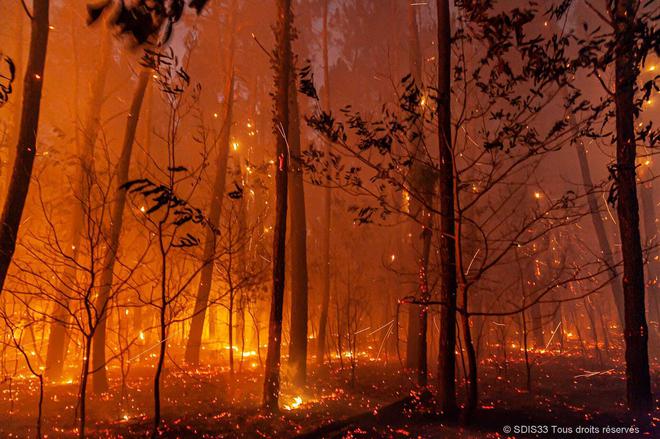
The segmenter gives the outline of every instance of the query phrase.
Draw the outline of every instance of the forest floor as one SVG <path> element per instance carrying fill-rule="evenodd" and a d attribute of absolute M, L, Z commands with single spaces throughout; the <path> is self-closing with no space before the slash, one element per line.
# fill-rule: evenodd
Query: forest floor
<path fill-rule="evenodd" d="M 307 390 L 299 391 L 286 384 L 282 388 L 281 413 L 269 416 L 259 410 L 262 382 L 260 368 L 255 364 L 244 364 L 243 370 L 232 375 L 224 368 L 206 368 L 190 371 L 171 363 L 163 380 L 163 437 L 195 438 L 200 437 L 372 437 L 476 438 L 501 437 L 657 437 L 656 425 L 660 420 L 660 412 L 654 412 L 650 424 L 645 427 L 626 414 L 624 368 L 622 363 L 607 360 L 601 363 L 576 351 L 532 354 L 532 392 L 526 389 L 525 363 L 519 359 L 509 360 L 506 365 L 490 357 L 480 362 L 480 406 L 467 427 L 464 423 L 448 424 L 419 405 L 412 374 L 398 371 L 398 364 L 360 360 L 352 383 L 350 365 L 345 362 L 343 371 L 336 362 L 331 369 L 320 369 L 311 364 Z M 110 383 L 116 391 L 98 396 L 89 393 L 88 430 L 90 437 L 144 437 L 151 428 L 153 367 L 135 364 L 131 369 L 122 398 L 120 379 Z M 3 380 L 0 389 L 0 437 L 34 437 L 38 391 L 37 379 L 28 376 Z M 75 419 L 77 386 L 75 378 L 58 383 L 48 383 L 45 388 L 43 433 L 49 437 L 74 437 L 77 425 Z M 548 434 L 505 434 L 505 426 L 533 426 L 548 428 Z M 652 371 L 655 395 L 659 394 L 660 363 L 653 358 Z M 620 430 L 608 434 L 604 427 L 618 428 L 631 427 L 640 429 L 639 433 L 626 435 Z M 409 404 L 383 409 L 388 405 L 406 399 L 413 401 Z M 461 383 L 458 388 L 460 401 L 464 389 Z M 621 358 L 621 352 L 612 352 L 612 358 Z M 594 434 L 592 429 L 598 427 L 600 434 Z M 592 428 L 582 433 L 578 428 Z"/>

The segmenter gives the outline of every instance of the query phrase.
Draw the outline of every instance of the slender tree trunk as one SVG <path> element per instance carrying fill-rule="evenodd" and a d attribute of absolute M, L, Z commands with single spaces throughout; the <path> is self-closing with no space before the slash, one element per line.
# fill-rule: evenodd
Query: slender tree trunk
<path fill-rule="evenodd" d="M 587 351 L 584 344 L 583 338 L 581 334 L 581 330 L 580 328 L 579 321 L 577 318 L 577 314 L 575 309 L 573 309 L 571 315 L 572 313 L 572 320 L 574 323 L 574 325 L 577 337 L 580 344 L 580 348 L 582 353 L 582 355 L 585 359 L 587 356 Z"/>
<path fill-rule="evenodd" d="M 599 346 L 599 339 L 598 334 L 597 327 L 594 314 L 596 312 L 590 300 L 589 301 L 590 297 L 585 297 L 583 300 L 585 311 L 589 320 L 591 327 L 592 336 L 594 344 L 594 350 L 596 354 L 596 357 L 601 367 L 603 366 L 603 362 L 602 353 Z"/>
<path fill-rule="evenodd" d="M 275 66 L 276 70 L 275 81 L 276 85 L 274 131 L 276 135 L 276 198 L 275 223 L 273 241 L 273 288 L 269 321 L 268 348 L 265 369 L 263 400 L 263 407 L 269 411 L 277 411 L 279 401 L 282 323 L 285 276 L 285 254 L 289 156 L 288 155 L 289 105 L 289 87 L 291 82 L 289 76 L 292 70 L 292 50 L 291 46 L 292 26 L 291 0 L 276 0 L 278 19 L 275 33 L 277 44 Z"/>
<path fill-rule="evenodd" d="M 83 350 L 83 360 L 81 376 L 79 400 L 80 405 L 79 426 L 79 439 L 85 439 L 86 417 L 86 400 L 89 371 L 91 342 L 91 338 L 85 335 L 85 344 Z"/>
<path fill-rule="evenodd" d="M 467 380 L 467 400 L 465 408 L 465 418 L 469 420 L 476 410 L 478 401 L 478 374 L 477 357 L 471 333 L 470 318 L 468 314 L 461 314 L 461 325 L 463 338 L 463 342 L 468 361 Z M 464 279 L 459 274 L 460 284 L 459 289 L 461 293 L 461 300 L 463 309 L 467 312 L 468 308 L 469 288 L 465 283 Z M 463 270 L 463 266 L 460 259 L 460 251 L 458 256 L 459 272 Z"/>
<path fill-rule="evenodd" d="M 603 336 L 604 348 L 608 359 L 610 359 L 609 324 L 608 320 L 606 318 L 606 314 L 600 311 L 599 315 L 599 319 Z M 601 300 L 601 307 L 606 308 L 607 306 L 607 302 Z M 562 343 L 562 352 L 563 350 L 563 341 Z"/>
<path fill-rule="evenodd" d="M 526 375 L 526 390 L 531 393 L 532 387 L 532 371 L 531 363 L 529 358 L 528 339 L 529 331 L 528 333 L 526 316 L 525 312 L 521 312 L 522 322 L 523 344 Z M 523 307 L 525 304 L 525 297 L 523 297 Z"/>
<path fill-rule="evenodd" d="M 428 327 L 428 305 L 423 304 L 418 307 L 419 313 L 419 331 L 417 343 L 418 349 L 418 357 L 417 361 L 418 371 L 417 385 L 425 387 L 428 383 L 428 347 L 427 343 Z M 422 236 L 423 245 L 422 254 L 420 258 L 420 264 L 418 277 L 420 298 L 423 302 L 431 299 L 430 295 L 428 277 L 429 259 L 430 255 L 432 234 L 430 224 L 423 227 Z M 423 214 L 426 214 L 424 209 Z"/>
<path fill-rule="evenodd" d="M 469 421 L 477 408 L 478 398 L 478 374 L 477 355 L 472 336 L 470 315 L 468 314 L 469 310 L 469 285 L 467 277 L 467 271 L 464 266 L 464 252 L 465 248 L 463 215 L 458 212 L 456 220 L 456 269 L 458 285 L 457 289 L 460 294 L 461 305 L 464 311 L 461 316 L 462 339 L 468 362 L 466 377 L 466 387 L 467 399 L 465 407 L 464 420 Z M 455 178 L 454 195 L 457 201 L 459 195 L 456 189 L 461 184 L 458 176 Z"/>
<path fill-rule="evenodd" d="M 636 183 L 636 151 L 634 121 L 634 107 L 636 72 L 636 61 L 634 60 L 635 14 L 639 6 L 639 0 L 617 0 L 615 4 L 614 19 L 616 44 L 615 51 L 616 58 L 615 62 L 616 146 L 616 158 L 617 210 L 624 266 L 623 281 L 625 316 L 624 331 L 628 406 L 633 412 L 646 413 L 652 408 L 652 400 L 648 356 L 648 331 L 645 313 L 645 298 L 643 264 L 639 226 L 639 213 Z"/>
<path fill-rule="evenodd" d="M 241 351 L 239 367 L 239 373 L 242 369 L 245 349 L 245 332 L 246 328 L 245 319 L 245 310 L 248 291 L 239 291 L 236 293 L 239 294 L 238 301 L 238 316 L 240 323 L 236 329 L 240 331 Z M 247 235 L 247 211 L 248 207 L 246 198 L 242 197 L 239 201 L 238 216 L 238 237 L 241 239 Z M 237 254 L 238 262 L 238 271 L 240 279 L 248 279 L 248 248 L 245 247 L 244 243 L 240 243 Z M 235 162 L 234 166 L 237 172 L 237 178 L 245 184 L 245 180 L 242 169 L 240 155 L 236 154 L 234 157 Z"/>
<path fill-rule="evenodd" d="M 530 307 L 531 323 L 532 324 L 531 331 L 533 336 L 534 342 L 534 347 L 538 349 L 545 346 L 545 340 L 543 326 L 543 317 L 541 305 L 540 303 L 535 303 Z"/>
<path fill-rule="evenodd" d="M 610 285 L 614 302 L 620 322 L 623 323 L 624 319 L 624 309 L 623 290 L 621 284 L 617 279 L 617 274 L 611 249 L 605 226 L 600 214 L 600 210 L 598 200 L 593 192 L 595 188 L 592 179 L 585 148 L 582 142 L 577 142 L 576 149 L 577 153 L 584 185 L 587 192 L 587 199 L 591 214 L 592 223 L 598 240 L 603 261 L 608 267 L 609 274 L 612 278 Z"/>
<path fill-rule="evenodd" d="M 66 319 L 68 318 L 67 311 L 59 305 L 57 305 L 53 321 L 50 324 L 50 332 L 48 336 L 46 363 L 46 374 L 52 381 L 61 378 L 63 372 L 64 360 L 67 348 L 67 341 Z"/>
<path fill-rule="evenodd" d="M 108 381 L 106 369 L 106 359 L 105 352 L 106 342 L 107 308 L 112 289 L 114 270 L 123 224 L 123 215 L 127 197 L 127 192 L 119 187 L 128 181 L 131 157 L 142 105 L 146 89 L 152 74 L 150 69 L 144 68 L 140 73 L 127 118 L 126 128 L 117 170 L 115 175 L 116 191 L 116 197 L 112 205 L 110 229 L 107 251 L 104 257 L 98 296 L 95 302 L 95 306 L 99 321 L 98 326 L 93 338 L 92 365 L 94 371 L 93 378 L 93 389 L 96 394 L 108 391 Z"/>
<path fill-rule="evenodd" d="M 234 311 L 234 288 L 230 280 L 230 298 L 228 310 L 228 335 L 229 355 L 230 373 L 234 375 L 234 345 L 233 341 L 234 337 L 233 333 L 234 328 L 233 327 L 234 323 L 233 319 Z"/>
<path fill-rule="evenodd" d="M 28 192 L 37 145 L 37 137 L 43 81 L 49 29 L 49 0 L 33 0 L 29 57 L 24 80 L 21 119 L 18 140 L 16 146 L 16 156 L 0 222 L 0 295 L 10 266 L 14 253 L 23 211 Z"/>
<path fill-rule="evenodd" d="M 441 290 L 440 297 L 442 304 L 440 314 L 440 334 L 438 368 L 438 383 L 440 406 L 442 413 L 451 418 L 455 416 L 458 410 L 456 401 L 455 378 L 456 311 L 457 288 L 456 267 L 456 251 L 454 197 L 454 169 L 451 136 L 451 111 L 450 107 L 451 73 L 451 37 L 449 0 L 436 0 L 438 19 L 438 121 L 440 168 L 440 223 L 441 243 L 440 248 L 441 270 Z"/>
<path fill-rule="evenodd" d="M 141 168 L 141 175 L 147 175 L 149 171 L 152 158 L 151 155 L 153 134 L 152 130 L 154 109 L 154 84 L 150 81 L 147 87 L 144 100 L 145 114 L 143 125 L 143 150 Z"/>
<path fill-rule="evenodd" d="M 290 269 L 291 281 L 291 313 L 289 359 L 294 371 L 294 382 L 300 386 L 304 385 L 306 380 L 306 368 L 308 320 L 308 283 L 306 235 L 307 235 L 305 197 L 304 192 L 303 172 L 301 162 L 301 150 L 299 113 L 294 69 L 290 74 L 291 82 L 289 90 L 290 99 L 289 104 L 290 111 L 289 130 L 289 147 L 292 158 L 289 171 L 289 201 L 291 208 L 290 227 L 291 261 L 292 265 Z"/>
<path fill-rule="evenodd" d="M 410 175 L 410 183 L 412 195 L 410 202 L 410 212 L 416 218 L 410 226 L 412 239 L 412 253 L 416 253 L 417 236 L 422 244 L 421 257 L 416 260 L 418 275 L 424 277 L 419 279 L 418 294 L 420 299 L 428 294 L 428 282 L 426 278 L 428 266 L 428 254 L 425 250 L 427 238 L 431 239 L 430 230 L 426 228 L 430 221 L 423 203 L 432 198 L 431 194 L 425 193 L 427 184 L 424 180 L 428 177 L 425 171 L 423 151 L 420 151 L 423 123 L 417 123 L 414 130 L 420 135 L 416 141 L 410 142 L 411 154 L 414 160 Z M 406 351 L 406 364 L 408 368 L 418 369 L 418 384 L 425 381 L 423 369 L 427 370 L 427 365 L 422 363 L 422 358 L 426 361 L 426 344 L 427 322 L 423 321 L 427 318 L 427 307 L 412 306 L 409 310 L 407 342 Z M 416 10 L 415 5 L 407 4 L 409 68 L 416 85 L 421 88 L 421 55 Z M 424 224 L 421 228 L 421 235 L 419 229 L 419 223 Z M 422 349 L 424 353 L 424 357 L 422 357 Z"/>
<path fill-rule="evenodd" d="M 216 241 L 217 237 L 211 228 L 207 228 L 206 232 L 203 259 L 204 265 L 201 271 L 196 300 L 186 347 L 185 356 L 186 362 L 192 365 L 198 365 L 206 312 L 209 302 L 209 297 L 213 281 L 213 274 L 214 266 L 213 261 L 216 250 Z M 233 118 L 234 84 L 235 80 L 233 70 L 229 70 L 225 89 L 226 103 L 226 112 L 221 134 L 220 144 L 221 148 L 218 156 L 216 172 L 209 216 L 209 220 L 213 225 L 218 225 L 220 220 L 226 184 L 226 177 L 230 144 L 231 127 Z M 233 69 L 233 54 L 230 58 L 231 62 L 230 66 Z"/>
<path fill-rule="evenodd" d="M 241 354 L 239 366 L 239 373 L 241 373 L 245 355 L 246 329 L 246 310 L 245 308 L 246 304 L 244 298 L 246 297 L 242 294 L 239 304 L 240 329 L 241 350 Z"/>
<path fill-rule="evenodd" d="M 526 388 L 528 392 L 531 392 L 531 364 L 529 360 L 528 345 L 528 334 L 526 312 L 523 310 L 520 314 L 520 320 L 522 335 L 522 344 L 524 355 L 526 374 Z M 521 298 L 521 307 L 524 309 L 526 305 L 527 294 L 526 292 L 525 271 L 517 249 L 514 249 L 515 258 L 519 271 L 519 275 Z"/>
<path fill-rule="evenodd" d="M 317 360 L 318 364 L 323 364 L 326 351 L 328 318 L 329 313 L 330 295 L 330 273 L 331 263 L 330 259 L 331 247 L 332 201 L 332 192 L 330 188 L 324 188 L 324 194 L 323 205 L 325 221 L 322 240 L 323 254 L 321 273 L 322 279 L 322 297 L 321 310 L 319 322 L 319 327 L 317 351 Z M 328 6 L 329 0 L 324 0 L 323 7 L 322 45 L 323 57 L 324 85 L 324 99 L 326 110 L 331 112 L 331 95 L 330 90 L 328 34 L 329 6 Z M 326 154 L 330 154 L 330 142 L 326 146 Z"/>
<path fill-rule="evenodd" d="M 235 32 L 237 8 L 237 0 L 232 0 L 228 19 L 227 34 L 229 44 L 225 55 L 226 59 L 226 79 L 224 92 L 225 100 L 225 112 L 220 141 L 220 150 L 217 160 L 217 166 L 213 189 L 209 219 L 211 223 L 217 225 L 220 221 L 225 189 L 231 138 L 231 128 L 233 121 L 233 111 L 235 87 L 234 59 L 235 53 Z M 204 266 L 201 271 L 194 311 L 191 322 L 190 330 L 186 345 L 185 356 L 186 362 L 192 365 L 198 365 L 199 359 L 206 313 L 209 303 L 210 292 L 212 288 L 214 267 L 213 260 L 216 249 L 216 235 L 210 228 L 206 232 L 203 259 Z"/>
<path fill-rule="evenodd" d="M 44 381 L 43 374 L 38 374 L 39 386 L 39 394 L 37 412 L 36 431 L 36 435 L 37 439 L 41 439 L 43 437 L 42 432 L 43 412 L 44 390 Z"/>
<path fill-rule="evenodd" d="M 406 367 L 410 369 L 419 371 L 420 367 L 419 360 L 421 358 L 420 353 L 420 343 L 421 335 L 420 320 L 421 312 L 419 306 L 413 305 L 408 308 L 408 320 L 406 346 Z"/>
<path fill-rule="evenodd" d="M 167 344 L 167 323 L 166 319 L 167 299 L 167 253 L 164 247 L 163 238 L 163 229 L 164 221 L 160 221 L 158 231 L 161 259 L 160 299 L 159 312 L 159 353 L 154 380 L 154 388 L 153 392 L 154 398 L 154 414 L 153 425 L 154 429 L 151 435 L 152 439 L 159 437 L 159 429 L 162 417 L 161 412 L 161 398 L 160 393 L 161 378 L 163 370 Z"/>

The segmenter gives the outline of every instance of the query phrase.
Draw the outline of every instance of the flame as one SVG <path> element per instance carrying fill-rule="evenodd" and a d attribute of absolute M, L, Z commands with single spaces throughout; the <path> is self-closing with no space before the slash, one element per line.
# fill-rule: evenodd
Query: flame
<path fill-rule="evenodd" d="M 298 408 L 302 405 L 303 401 L 302 397 L 300 396 L 295 396 L 290 404 L 284 404 L 284 409 L 289 411 L 294 410 Z"/>

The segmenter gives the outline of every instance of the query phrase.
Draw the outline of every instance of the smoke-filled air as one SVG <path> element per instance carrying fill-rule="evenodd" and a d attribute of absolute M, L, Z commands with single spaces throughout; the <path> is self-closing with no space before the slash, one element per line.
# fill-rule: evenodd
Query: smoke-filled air
<path fill-rule="evenodd" d="M 0 0 L 0 438 L 653 438 L 660 434 L 660 199 L 655 171 L 660 175 L 660 3 L 651 0 Z"/>

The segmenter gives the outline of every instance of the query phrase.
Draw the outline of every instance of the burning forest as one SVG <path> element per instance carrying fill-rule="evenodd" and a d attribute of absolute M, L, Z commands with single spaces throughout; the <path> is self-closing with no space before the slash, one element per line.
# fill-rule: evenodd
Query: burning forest
<path fill-rule="evenodd" d="M 649 0 L 0 0 L 0 437 L 353 438 L 657 437 L 660 361 L 660 262 L 655 175 L 660 133 L 660 4 Z"/>

